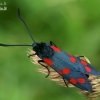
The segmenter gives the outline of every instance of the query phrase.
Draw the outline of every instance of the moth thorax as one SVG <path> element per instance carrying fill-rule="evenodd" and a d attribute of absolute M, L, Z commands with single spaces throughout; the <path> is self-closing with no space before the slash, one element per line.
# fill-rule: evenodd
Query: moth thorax
<path fill-rule="evenodd" d="M 34 44 L 33 45 L 33 49 L 40 58 L 48 57 L 49 58 L 53 55 L 53 51 L 51 47 L 50 49 L 50 46 L 48 44 L 44 43 L 36 43 Z"/>

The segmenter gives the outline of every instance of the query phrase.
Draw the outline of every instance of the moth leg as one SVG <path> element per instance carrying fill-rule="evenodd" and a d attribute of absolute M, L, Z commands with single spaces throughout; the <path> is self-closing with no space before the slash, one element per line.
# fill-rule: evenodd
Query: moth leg
<path fill-rule="evenodd" d="M 38 63 L 44 67 L 48 70 L 48 75 L 47 73 L 46 78 L 50 75 L 50 71 L 47 66 L 44 65 L 40 62 L 45 62 L 42 60 L 38 60 Z"/>
<path fill-rule="evenodd" d="M 76 56 L 78 57 L 83 60 L 84 60 L 89 63 L 90 63 L 90 62 L 88 58 L 84 56 Z"/>
<path fill-rule="evenodd" d="M 88 78 L 89 78 L 89 75 L 87 74 L 84 75 Z"/>
<path fill-rule="evenodd" d="M 62 78 L 66 86 L 68 87 L 68 84 L 67 84 L 65 79 L 63 78 Z"/>
<path fill-rule="evenodd" d="M 85 56 L 76 56 L 79 57 L 81 59 L 86 61 L 86 60 Z"/>
<path fill-rule="evenodd" d="M 28 57 L 30 57 L 36 55 L 36 53 L 28 55 Z"/>
<path fill-rule="evenodd" d="M 50 44 L 56 46 L 57 47 L 51 40 L 50 43 Z"/>
<path fill-rule="evenodd" d="M 79 57 L 86 57 L 84 56 L 76 56 Z"/>

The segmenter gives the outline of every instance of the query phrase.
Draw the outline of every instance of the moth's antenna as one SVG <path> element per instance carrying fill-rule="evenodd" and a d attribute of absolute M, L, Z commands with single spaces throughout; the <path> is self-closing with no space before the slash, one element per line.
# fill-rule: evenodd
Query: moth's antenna
<path fill-rule="evenodd" d="M 31 46 L 33 45 L 27 44 L 6 44 L 0 43 L 0 46 L 8 47 L 9 46 Z"/>
<path fill-rule="evenodd" d="M 18 15 L 19 19 L 23 22 L 29 33 L 31 38 L 32 39 L 34 43 L 36 43 L 33 37 L 32 36 L 32 35 L 28 27 L 23 19 L 22 17 L 21 19 L 19 8 L 18 9 Z M 28 44 L 6 44 L 0 43 L 0 46 L 8 47 L 9 46 L 33 46 L 33 43 L 32 45 Z"/>
<path fill-rule="evenodd" d="M 19 19 L 23 22 L 29 33 L 31 38 L 33 41 L 34 43 L 35 41 L 27 25 L 23 18 L 20 16 L 20 11 L 18 7 L 18 15 Z"/>

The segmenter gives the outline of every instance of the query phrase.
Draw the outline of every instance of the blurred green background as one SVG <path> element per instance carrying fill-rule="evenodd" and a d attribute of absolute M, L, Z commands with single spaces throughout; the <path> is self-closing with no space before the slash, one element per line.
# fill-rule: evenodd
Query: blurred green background
<path fill-rule="evenodd" d="M 32 41 L 25 27 L 22 22 L 18 19 L 17 12 L 18 7 L 19 7 L 21 12 L 21 16 L 23 17 L 32 33 L 36 41 L 40 42 L 43 41 L 47 43 L 51 40 L 59 47 L 63 50 L 76 55 L 84 55 L 89 58 L 91 62 L 95 67 L 97 69 L 100 71 L 100 0 L 4 0 L 0 0 L 0 3 L 6 2 L 7 3 L 6 8 L 7 6 L 7 11 L 0 11 L 0 42 L 2 43 L 15 44 L 32 44 Z M 78 89 L 76 88 L 68 88 L 62 87 L 51 81 L 47 79 L 46 79 L 44 74 L 40 73 L 36 70 L 37 66 L 31 63 L 29 58 L 27 57 L 27 53 L 28 47 L 10 47 L 8 48 L 4 47 L 0 47 L 0 100 L 82 100 L 86 99 L 82 95 L 78 94 Z M 0 5 L 1 8 L 4 5 Z"/>

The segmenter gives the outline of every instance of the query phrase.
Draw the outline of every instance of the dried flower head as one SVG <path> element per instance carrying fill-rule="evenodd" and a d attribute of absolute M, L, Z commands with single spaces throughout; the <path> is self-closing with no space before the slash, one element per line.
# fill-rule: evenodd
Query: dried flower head
<path fill-rule="evenodd" d="M 89 75 L 89 78 L 88 78 L 92 86 L 92 90 L 94 91 L 90 92 L 84 90 L 80 90 L 79 93 L 85 95 L 85 97 L 90 99 L 91 100 L 97 100 L 100 96 L 100 80 L 99 76 L 91 75 Z M 47 66 L 50 71 L 50 75 L 48 77 L 49 79 L 56 82 L 60 85 L 66 87 L 66 85 L 67 84 L 68 87 L 76 87 L 74 86 L 66 80 L 65 79 L 66 83 L 66 84 L 65 85 L 65 83 L 61 76 L 54 70 L 45 63 L 41 63 L 46 66 Z M 35 65 L 42 66 L 38 63 L 38 59 L 39 60 L 41 59 L 36 55 L 32 56 L 30 56 L 32 63 L 37 64 Z M 44 73 L 44 74 L 48 74 L 48 70 L 46 68 L 42 67 L 38 69 L 38 71 Z M 28 53 L 28 55 L 31 55 L 35 53 L 33 50 L 29 50 Z M 89 64 L 90 62 L 85 56 L 84 58 L 80 58 L 88 62 Z"/>

